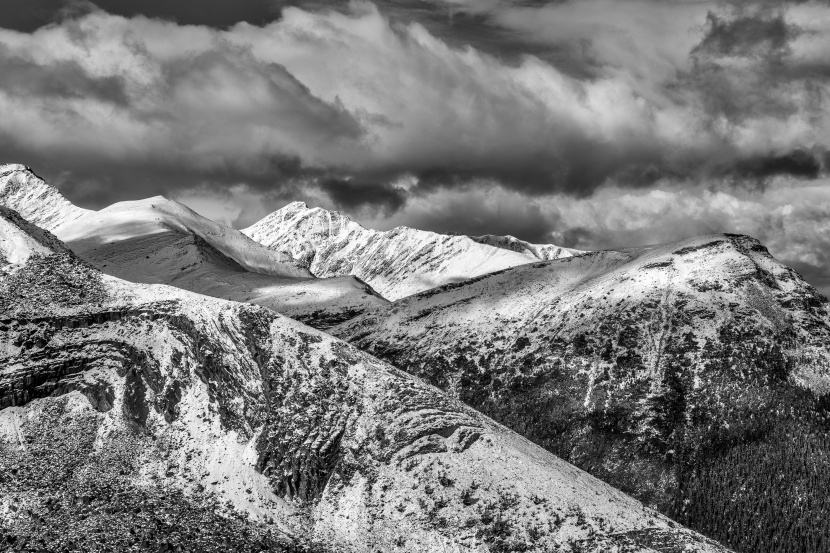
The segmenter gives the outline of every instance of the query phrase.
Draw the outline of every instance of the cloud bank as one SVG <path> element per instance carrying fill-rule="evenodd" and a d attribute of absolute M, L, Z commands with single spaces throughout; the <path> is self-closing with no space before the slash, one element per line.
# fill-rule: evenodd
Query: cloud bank
<path fill-rule="evenodd" d="M 222 14 L 221 24 L 188 19 L 186 14 L 134 10 L 171 19 L 117 15 L 85 5 L 81 11 L 35 30 L 0 30 L 0 149 L 7 161 L 28 163 L 57 184 L 76 202 L 91 207 L 160 193 L 182 198 L 240 226 L 291 199 L 304 199 L 359 214 L 379 227 L 400 221 L 433 229 L 471 233 L 503 232 L 534 240 L 558 240 L 575 247 L 629 245 L 718 229 L 755 233 L 818 278 L 830 262 L 819 250 L 826 244 L 824 196 L 830 139 L 830 111 L 826 107 L 830 60 L 830 8 L 820 2 L 715 2 L 694 0 L 573 0 L 555 3 L 457 0 L 407 1 L 345 3 L 336 10 L 321 2 L 284 2 L 280 18 L 255 26 Z M 743 207 L 728 212 L 729 197 Z"/>

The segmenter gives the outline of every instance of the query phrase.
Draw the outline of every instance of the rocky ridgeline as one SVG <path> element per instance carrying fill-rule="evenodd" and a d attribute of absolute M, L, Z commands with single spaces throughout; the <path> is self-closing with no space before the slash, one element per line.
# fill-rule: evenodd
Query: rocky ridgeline
<path fill-rule="evenodd" d="M 649 551 L 659 543 L 662 551 L 721 551 L 720 546 L 684 529 L 434 389 L 337 340 L 260 307 L 212 299 L 163 286 L 135 285 L 98 273 L 69 253 L 33 254 L 24 264 L 5 265 L 0 294 L 0 542 L 7 549 L 68 551 L 482 551 Z"/>

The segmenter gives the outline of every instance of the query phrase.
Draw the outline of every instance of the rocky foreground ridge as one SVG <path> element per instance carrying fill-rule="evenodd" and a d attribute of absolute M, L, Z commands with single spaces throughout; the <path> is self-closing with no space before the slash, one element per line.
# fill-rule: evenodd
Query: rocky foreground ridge
<path fill-rule="evenodd" d="M 723 551 L 719 545 L 685 529 L 427 385 L 342 342 L 261 307 L 210 298 L 164 286 L 132 284 L 98 272 L 45 233 L 7 209 L 0 209 L 2 272 L 0 279 L 0 544 L 5 548 L 63 551 L 151 550 L 228 551 Z"/>

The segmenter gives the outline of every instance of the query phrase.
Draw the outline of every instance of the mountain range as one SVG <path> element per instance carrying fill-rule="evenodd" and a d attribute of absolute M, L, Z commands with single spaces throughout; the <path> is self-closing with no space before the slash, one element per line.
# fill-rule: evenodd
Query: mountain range
<path fill-rule="evenodd" d="M 25 436 L 43 431 L 63 445 L 70 439 L 57 422 L 85 412 L 89 445 L 67 471 L 99 471 L 100 452 L 124 446 L 124 459 L 136 459 L 111 486 L 134 499 L 193 514 L 212 537 L 238 546 L 353 551 L 644 551 L 719 550 L 720 546 L 663 518 L 667 516 L 739 552 L 824 551 L 829 547 L 830 471 L 830 309 L 829 301 L 752 237 L 728 234 L 701 236 L 667 244 L 591 252 L 528 243 L 512 237 L 447 235 L 401 227 L 388 231 L 369 230 L 342 214 L 294 202 L 240 232 L 206 219 L 181 204 L 161 197 L 119 203 L 97 212 L 78 208 L 24 166 L 0 166 L 2 285 L 5 341 L 0 382 L 0 412 L 29 417 L 4 419 L 11 466 L 27 466 Z M 42 488 L 66 506 L 85 502 L 56 482 Z M 21 504 L 39 505 L 23 492 L 31 473 L 13 482 Z M 157 526 L 156 539 L 184 539 L 170 526 Z M 232 442 L 232 465 L 216 458 L 216 450 Z M 117 520 L 133 530 L 148 520 L 130 515 Z M 180 490 L 173 505 L 157 493 L 160 488 Z M 36 536 L 30 526 L 16 526 L 18 535 Z M 49 442 L 38 442 L 40 455 L 52 455 Z M 218 529 L 231 516 L 234 532 Z M 108 429 L 117 437 L 101 449 Z"/>
<path fill-rule="evenodd" d="M 429 385 L 333 337 L 260 306 L 214 298 L 165 285 L 134 283 L 101 272 L 53 235 L 5 206 L 0 212 L 0 541 L 4 548 L 26 550 L 355 551 L 726 551 L 718 544 L 684 528 Z"/>

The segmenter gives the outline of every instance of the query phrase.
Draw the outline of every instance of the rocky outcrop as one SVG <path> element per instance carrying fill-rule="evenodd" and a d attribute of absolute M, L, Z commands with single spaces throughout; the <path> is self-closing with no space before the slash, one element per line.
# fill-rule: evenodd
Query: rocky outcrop
<path fill-rule="evenodd" d="M 670 543 L 666 551 L 722 551 L 718 545 L 682 528 L 427 385 L 339 341 L 260 307 L 212 299 L 162 286 L 135 285 L 93 272 L 81 260 L 64 253 L 37 257 L 11 270 L 11 277 L 28 271 L 39 276 L 16 281 L 21 288 L 2 287 L 3 310 L 0 337 L 0 540 L 19 548 L 106 550 L 191 548 L 201 551 L 568 551 L 650 550 L 657 541 Z"/>
<path fill-rule="evenodd" d="M 508 237 L 485 236 L 474 238 L 461 235 L 447 235 L 401 227 L 384 232 L 366 229 L 342 214 L 318 208 L 309 208 L 303 202 L 293 202 L 241 232 L 274 251 L 284 253 L 319 277 L 354 275 L 367 283 L 387 299 L 394 300 L 435 287 L 543 259 L 567 257 L 580 252 L 549 245 L 535 245 Z"/>

